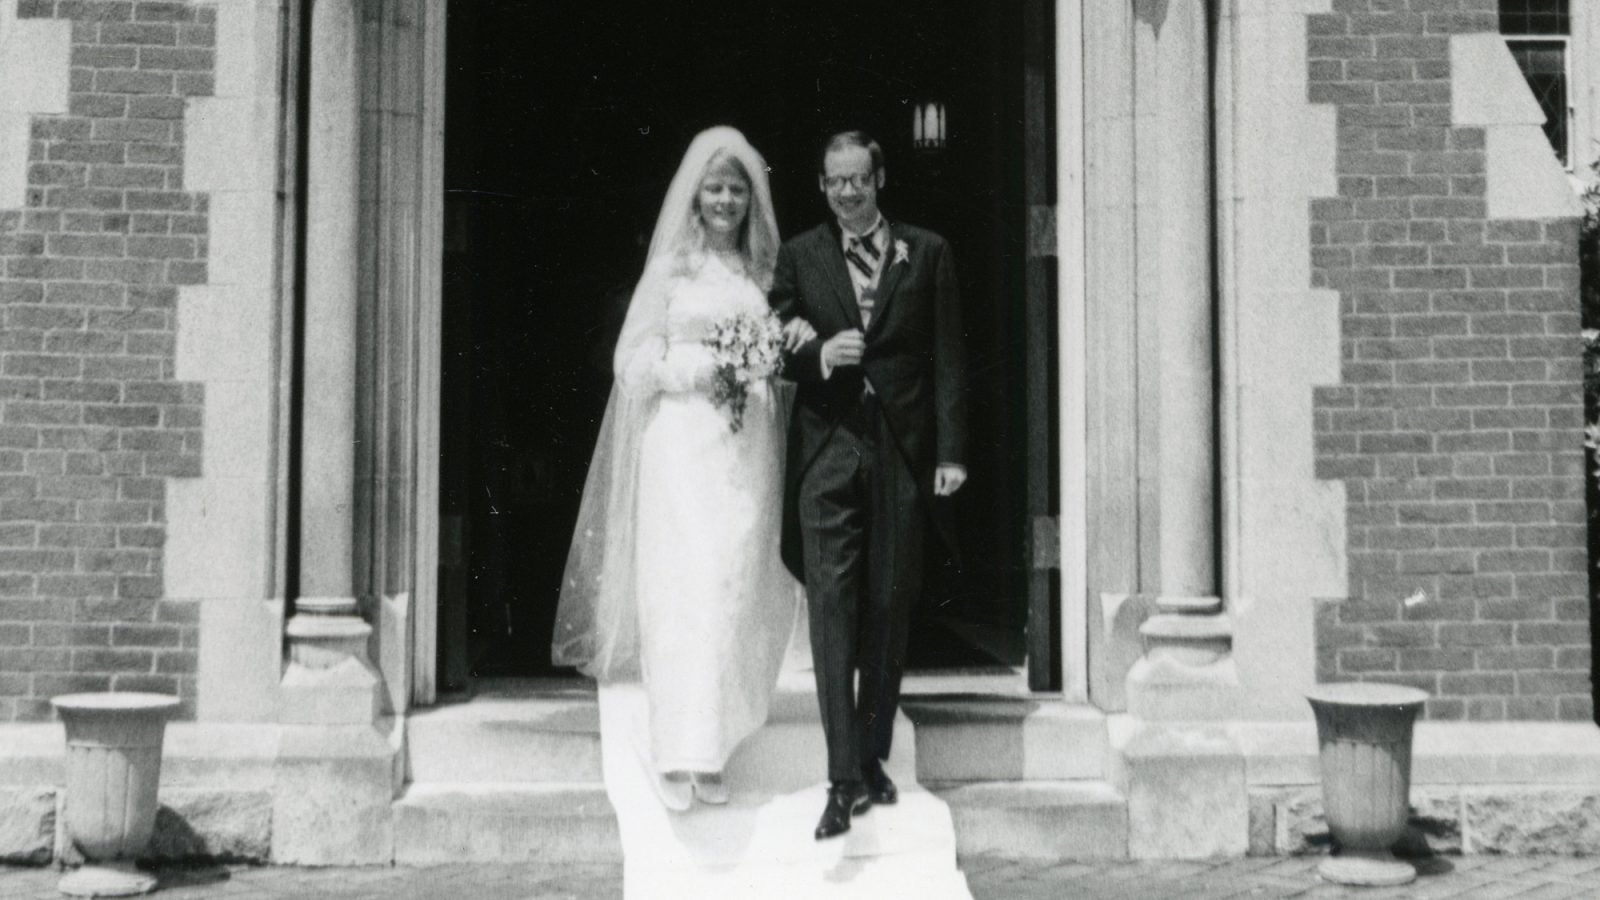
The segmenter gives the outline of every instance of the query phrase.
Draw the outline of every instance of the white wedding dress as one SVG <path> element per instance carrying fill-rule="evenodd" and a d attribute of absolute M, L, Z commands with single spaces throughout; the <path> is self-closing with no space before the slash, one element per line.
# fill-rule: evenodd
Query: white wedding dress
<path fill-rule="evenodd" d="M 648 751 L 654 771 L 721 771 L 739 742 L 763 725 L 803 592 L 785 569 L 780 556 L 786 414 L 783 389 L 770 382 L 752 384 L 740 430 L 732 430 L 729 411 L 715 406 L 707 390 L 713 356 L 704 341 L 717 323 L 739 313 L 762 315 L 779 241 L 764 161 L 737 130 L 718 126 L 696 135 L 668 189 L 640 281 L 632 297 L 612 362 L 616 376 L 587 476 L 563 581 L 551 648 L 553 663 L 577 667 L 606 687 L 642 682 L 648 711 Z M 750 201 L 737 254 L 727 263 L 707 246 L 696 198 L 703 178 L 718 157 L 734 160 L 749 179 Z"/>
<path fill-rule="evenodd" d="M 636 291 L 615 356 L 617 379 L 594 454 L 569 558 L 551 653 L 556 664 L 574 665 L 603 683 L 642 681 L 647 700 L 650 765 L 657 771 L 721 771 L 737 744 L 762 725 L 795 623 L 802 590 L 780 558 L 785 412 L 778 386 L 769 382 L 752 383 L 739 431 L 732 430 L 729 410 L 713 405 L 706 383 L 712 355 L 703 342 L 717 323 L 737 313 L 765 314 L 765 293 L 757 284 L 710 254 L 686 270 L 670 258 L 650 265 Z"/>
<path fill-rule="evenodd" d="M 640 666 L 650 712 L 651 755 L 658 771 L 720 771 L 736 745 L 766 720 L 767 707 L 794 623 L 798 586 L 779 561 L 785 425 L 772 385 L 764 381 L 752 385 L 740 430 L 732 431 L 728 409 L 715 407 L 704 389 L 673 390 L 670 376 L 640 437 L 635 576 L 640 632 Z M 765 314 L 766 296 L 756 284 L 712 256 L 691 276 L 666 279 L 665 363 L 693 366 L 708 353 L 702 342 L 716 323 L 738 313 Z M 653 354 L 648 344 L 632 352 Z"/>

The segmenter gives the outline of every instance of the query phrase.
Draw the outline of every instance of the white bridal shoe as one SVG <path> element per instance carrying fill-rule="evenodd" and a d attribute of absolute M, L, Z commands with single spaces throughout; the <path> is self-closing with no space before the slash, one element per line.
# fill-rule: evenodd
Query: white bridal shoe
<path fill-rule="evenodd" d="M 720 772 L 705 773 L 697 772 L 692 774 L 692 781 L 694 792 L 699 800 L 709 805 L 723 805 L 728 803 L 730 798 L 729 790 Z"/>
<path fill-rule="evenodd" d="M 671 811 L 682 812 L 689 810 L 693 804 L 695 787 L 688 773 L 677 771 L 657 775 L 654 781 L 657 793 L 664 807 Z"/>

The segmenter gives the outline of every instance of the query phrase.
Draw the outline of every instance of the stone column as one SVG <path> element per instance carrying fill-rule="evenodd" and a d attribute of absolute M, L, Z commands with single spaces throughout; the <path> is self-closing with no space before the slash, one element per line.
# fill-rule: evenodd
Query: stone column
<path fill-rule="evenodd" d="M 371 627 L 362 618 L 355 585 L 356 420 L 357 360 L 361 86 L 359 0 L 308 0 L 312 5 L 309 48 L 309 101 L 306 205 L 304 334 L 300 497 L 300 574 L 294 614 L 287 627 L 291 664 L 285 676 L 282 721 L 311 724 L 359 724 L 373 721 L 377 681 L 366 656 Z"/>
<path fill-rule="evenodd" d="M 306 226 L 301 245 L 305 266 L 301 460 L 299 536 L 300 572 L 294 616 L 288 624 L 290 663 L 282 681 L 281 732 L 273 782 L 273 862 L 300 865 L 372 865 L 392 862 L 393 820 L 389 810 L 402 776 L 392 724 L 379 717 L 382 680 L 370 659 L 371 625 L 364 619 L 362 567 L 370 565 L 369 551 L 359 542 L 358 520 L 371 505 L 361 502 L 357 453 L 372 453 L 371 440 L 361 441 L 358 380 L 375 377 L 360 353 L 360 206 L 362 135 L 360 114 L 365 56 L 373 43 L 362 39 L 362 10 L 381 16 L 387 5 L 379 0 L 298 0 L 310 5 L 308 145 L 306 159 Z"/>
<path fill-rule="evenodd" d="M 1153 596 L 1153 614 L 1140 628 L 1146 651 L 1129 675 L 1129 711 L 1151 718 L 1193 717 L 1195 684 L 1231 683 L 1231 630 L 1219 597 L 1215 314 L 1213 199 L 1211 12 L 1209 0 L 1135 0 L 1135 97 L 1138 223 L 1140 574 L 1141 591 Z"/>
<path fill-rule="evenodd" d="M 1206 0 L 1141 0 L 1135 4 L 1135 108 L 1136 128 L 1140 441 L 1141 539 L 1140 583 L 1142 591 L 1171 596 L 1203 597 L 1216 595 L 1214 339 L 1211 116 L 1209 11 Z"/>
<path fill-rule="evenodd" d="M 1219 597 L 1215 322 L 1212 61 L 1211 1 L 1205 0 L 1134 0 L 1136 156 L 1138 177 L 1139 483 L 1140 553 L 1138 613 L 1149 612 L 1139 629 L 1142 654 L 1127 672 L 1124 691 L 1132 725 L 1113 736 L 1112 778 L 1128 799 L 1130 858 L 1195 858 L 1243 854 L 1249 843 L 1244 753 L 1221 723 L 1238 709 L 1238 678 L 1231 654 L 1231 627 Z"/>
<path fill-rule="evenodd" d="M 354 561 L 353 523 L 357 357 L 359 167 L 359 81 L 357 0 L 312 0 L 307 171 L 305 255 L 306 276 L 301 502 L 301 571 L 297 609 L 302 615 L 359 616 L 353 585 Z"/>
<path fill-rule="evenodd" d="M 1161 376 L 1157 379 L 1158 453 L 1161 489 L 1158 523 L 1159 593 L 1165 596 L 1199 597 L 1216 595 L 1215 512 L 1214 328 L 1210 63 L 1210 33 L 1206 0 L 1179 0 L 1165 4 L 1167 17 L 1155 39 L 1154 84 L 1141 83 L 1140 100 L 1154 101 L 1156 141 L 1143 149 L 1152 156 L 1159 210 L 1154 222 L 1156 243 L 1150 250 L 1158 268 L 1156 340 Z"/>

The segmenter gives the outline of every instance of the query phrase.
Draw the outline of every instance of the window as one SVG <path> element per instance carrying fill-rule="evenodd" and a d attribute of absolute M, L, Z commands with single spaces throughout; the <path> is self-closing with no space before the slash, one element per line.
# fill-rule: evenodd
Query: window
<path fill-rule="evenodd" d="M 1499 7 L 1500 29 L 1512 54 L 1546 116 L 1545 133 L 1563 166 L 1571 167 L 1569 83 L 1571 19 L 1568 0 L 1501 0 Z"/>

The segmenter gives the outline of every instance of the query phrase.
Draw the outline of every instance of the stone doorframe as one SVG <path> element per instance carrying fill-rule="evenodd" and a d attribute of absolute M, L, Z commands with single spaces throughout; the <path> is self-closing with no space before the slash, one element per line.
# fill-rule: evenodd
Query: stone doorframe
<path fill-rule="evenodd" d="M 364 45 L 376 49 L 376 61 L 363 67 L 363 138 L 366 160 L 382 162 L 372 194 L 363 191 L 363 224 L 369 237 L 361 251 L 384 301 L 376 322 L 388 321 L 406 359 L 390 360 L 390 378 L 362 376 L 368 392 L 401 386 L 410 401 L 396 404 L 392 392 L 376 433 L 388 446 L 409 448 L 410 467 L 392 467 L 371 483 L 393 486 L 390 514 L 373 516 L 372 545 L 403 556 L 403 565 L 374 566 L 374 572 L 403 578 L 375 580 L 388 585 L 371 608 L 374 654 L 396 709 L 433 703 L 436 697 L 438 616 L 436 575 L 439 555 L 439 430 L 445 44 L 445 4 L 408 0 L 380 0 L 382 22 L 367 22 Z M 1059 565 L 1062 602 L 1057 623 L 1063 649 L 1060 677 L 1064 699 L 1076 703 L 1090 700 L 1089 508 L 1088 371 L 1085 157 L 1084 26 L 1097 0 L 1055 0 L 1057 202 L 1050 225 L 1030 224 L 1035 241 L 1054 242 L 1035 252 L 1057 255 L 1059 478 L 1062 511 L 1052 537 L 1059 542 L 1053 561 Z"/>
<path fill-rule="evenodd" d="M 1029 232 L 1035 255 L 1057 256 L 1059 479 L 1062 514 L 1041 531 L 1060 574 L 1063 698 L 1121 709 L 1123 677 L 1141 639 L 1125 627 L 1153 613 L 1185 617 L 1178 630 L 1228 632 L 1221 585 L 1236 572 L 1227 555 L 1237 526 L 1230 498 L 1230 335 L 1225 272 L 1218 265 L 1216 179 L 1229 149 L 1213 140 L 1215 121 L 1226 119 L 1232 4 L 1214 0 L 1055 0 L 1056 204 L 1033 208 Z M 432 702 L 436 692 L 442 237 L 445 7 L 422 0 L 317 0 L 309 24 L 308 220 L 300 590 L 289 648 L 362 640 L 382 680 L 380 707 L 392 711 Z"/>

